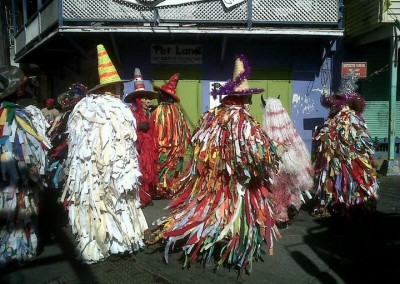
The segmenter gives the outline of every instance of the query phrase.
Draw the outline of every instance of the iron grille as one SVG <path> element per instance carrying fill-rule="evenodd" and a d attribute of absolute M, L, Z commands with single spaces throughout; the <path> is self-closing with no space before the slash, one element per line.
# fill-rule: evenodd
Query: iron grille
<path fill-rule="evenodd" d="M 63 16 L 64 20 L 113 20 L 117 21 L 136 20 L 140 20 L 145 21 L 154 19 L 154 11 L 148 8 L 141 6 L 132 4 L 127 2 L 110 0 L 63 0 Z"/>
<path fill-rule="evenodd" d="M 215 21 L 221 22 L 225 21 L 242 23 L 250 19 L 255 23 L 269 23 L 273 22 L 286 23 L 322 23 L 337 24 L 338 20 L 338 0 L 252 0 L 252 3 L 243 2 L 227 10 L 220 0 L 215 0 L 200 2 L 189 3 L 176 6 L 166 6 L 153 9 L 119 0 L 63 0 L 63 18 L 67 21 L 124 21 L 147 22 L 185 22 L 190 24 L 197 22 L 210 22 L 210 24 Z M 252 7 L 251 13 L 248 13 L 248 7 Z"/>
<path fill-rule="evenodd" d="M 338 5 L 337 1 L 331 0 L 294 0 L 290 1 L 280 0 L 258 0 L 253 2 L 253 14 L 252 20 L 255 21 L 278 22 L 296 22 L 303 23 L 310 22 L 333 23 L 338 23 Z"/>
<path fill-rule="evenodd" d="M 166 21 L 220 21 L 218 22 L 227 21 L 247 21 L 247 1 L 239 4 L 229 10 L 230 11 L 226 10 L 221 0 L 215 1 L 209 1 L 205 2 L 189 3 L 184 5 L 178 6 L 167 6 L 158 8 L 159 15 L 161 20 Z"/>

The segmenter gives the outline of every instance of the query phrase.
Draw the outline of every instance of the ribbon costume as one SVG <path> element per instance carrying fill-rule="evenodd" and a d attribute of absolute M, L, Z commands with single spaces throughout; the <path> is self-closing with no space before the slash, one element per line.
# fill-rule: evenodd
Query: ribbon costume
<path fill-rule="evenodd" d="M 286 150 L 281 157 L 281 163 L 279 172 L 272 177 L 273 181 L 271 186 L 274 196 L 275 203 L 274 208 L 275 219 L 283 226 L 290 222 L 300 209 L 301 205 L 306 202 L 304 196 L 309 200 L 313 199 L 309 191 L 313 189 L 313 178 L 314 170 L 311 161 L 311 157 L 306 147 L 304 142 L 299 135 L 289 115 L 278 98 L 267 98 L 263 103 L 264 108 L 263 117 L 263 128 L 270 138 L 286 146 Z"/>
<path fill-rule="evenodd" d="M 142 208 L 153 204 L 152 200 L 156 197 L 156 188 L 158 181 L 157 167 L 158 157 L 158 141 L 155 132 L 155 128 L 154 121 L 150 119 L 151 112 L 150 107 L 150 101 L 157 98 L 158 94 L 154 92 L 145 90 L 145 88 L 141 73 L 139 68 L 135 68 L 134 75 L 134 91 L 125 96 L 124 102 L 131 103 L 130 107 L 137 124 L 137 146 L 139 167 L 141 172 L 139 194 L 141 204 Z"/>
<path fill-rule="evenodd" d="M 216 266 L 225 264 L 240 271 L 251 270 L 253 260 L 259 256 L 262 243 L 266 244 L 267 250 L 272 253 L 274 238 L 281 236 L 273 218 L 271 194 L 269 187 L 269 179 L 272 173 L 278 171 L 278 149 L 246 109 L 251 100 L 251 95 L 261 93 L 262 89 L 248 87 L 247 79 L 250 74 L 250 68 L 246 58 L 242 55 L 237 57 L 235 63 L 234 78 L 215 92 L 215 96 L 226 95 L 220 105 L 204 113 L 200 119 L 192 135 L 192 150 L 190 164 L 174 185 L 174 189 L 177 193 L 169 205 L 170 213 L 157 221 L 156 226 L 149 235 L 148 242 L 153 243 L 161 239 L 165 240 L 165 259 L 168 260 L 168 255 L 171 248 L 179 246 L 186 256 L 184 267 L 196 260 L 208 261 L 216 257 Z"/>
<path fill-rule="evenodd" d="M 365 101 L 356 91 L 356 76 L 351 73 L 343 78 L 338 94 L 321 97 L 321 103 L 330 110 L 329 117 L 325 120 L 324 124 L 315 134 L 314 139 L 317 144 L 315 152 L 316 187 L 316 207 L 313 213 L 317 216 L 332 215 L 346 215 L 355 210 L 367 211 L 376 209 L 379 188 L 376 171 L 374 167 L 374 152 L 373 143 L 362 115 L 365 108 Z"/>
<path fill-rule="evenodd" d="M 143 232 L 148 226 L 140 206 L 138 192 L 140 172 L 137 156 L 136 144 L 136 122 L 128 106 L 123 103 L 120 98 L 123 90 L 123 84 L 103 45 L 97 45 L 98 57 L 100 84 L 88 91 L 87 95 L 77 103 L 70 115 L 68 123 L 68 155 L 66 161 L 66 166 L 69 170 L 64 190 L 64 195 L 68 194 L 68 206 L 69 221 L 76 240 L 78 257 L 85 263 L 93 263 L 103 260 L 112 254 L 128 254 L 138 250 L 143 246 Z"/>
<path fill-rule="evenodd" d="M 34 120 L 28 111 L 37 112 L 41 111 L 33 106 L 26 109 L 10 101 L 15 100 L 24 77 L 23 73 L 19 68 L 12 66 L 2 66 L 0 70 L 0 149 L 1 153 L 0 166 L 1 177 L 0 182 L 0 266 L 17 262 L 21 263 L 35 258 L 37 254 L 38 240 L 39 190 L 43 187 L 42 178 L 45 173 L 47 164 L 46 157 L 47 150 L 50 146 L 49 142 L 36 127 L 45 127 Z M 9 101 L 4 101 L 7 96 Z"/>
<path fill-rule="evenodd" d="M 181 101 L 176 94 L 177 85 L 181 74 L 177 73 L 170 77 L 168 82 L 160 87 L 156 86 L 152 87 L 159 93 L 159 104 L 152 114 L 151 119 L 155 124 L 155 132 L 158 139 L 158 162 L 157 169 L 159 182 L 157 186 L 156 197 L 162 199 L 170 199 L 175 192 L 171 191 L 172 185 L 177 177 L 183 170 L 183 162 L 186 151 L 190 143 L 190 130 L 182 109 L 175 104 Z"/>
<path fill-rule="evenodd" d="M 52 144 L 52 148 L 48 151 L 49 161 L 49 166 L 47 172 L 49 188 L 56 189 L 62 189 L 65 181 L 65 174 L 68 170 L 64 166 L 68 151 L 68 134 L 67 123 L 72 110 L 77 103 L 87 94 L 87 87 L 79 83 L 74 83 L 67 91 L 58 96 L 57 101 L 62 107 L 61 113 L 52 121 L 46 132 Z"/>

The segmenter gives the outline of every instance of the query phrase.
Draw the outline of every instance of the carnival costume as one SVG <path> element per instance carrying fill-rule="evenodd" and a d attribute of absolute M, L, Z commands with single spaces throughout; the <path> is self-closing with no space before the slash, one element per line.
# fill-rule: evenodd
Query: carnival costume
<path fill-rule="evenodd" d="M 0 141 L 1 157 L 0 161 L 1 171 L 0 192 L 0 266 L 7 263 L 28 261 L 36 257 L 38 240 L 37 232 L 38 228 L 37 220 L 38 216 L 39 204 L 38 194 L 41 187 L 41 178 L 44 174 L 46 169 L 46 150 L 50 146 L 45 138 L 39 134 L 34 124 L 33 119 L 24 108 L 16 104 L 4 101 L 5 96 L 15 96 L 24 76 L 19 68 L 12 66 L 0 67 L 0 99 L 2 100 L 0 108 Z M 36 110 L 31 106 L 32 111 Z"/>
<path fill-rule="evenodd" d="M 143 99 L 147 101 L 158 98 L 158 94 L 154 92 L 145 90 L 145 88 L 141 73 L 139 68 L 135 68 L 134 75 L 134 91 L 128 94 L 123 100 L 127 103 L 131 103 L 131 110 L 136 120 L 137 126 L 137 146 L 139 166 L 142 174 L 139 179 L 140 183 L 139 194 L 141 206 L 145 207 L 152 204 L 152 200 L 156 197 L 156 188 L 158 180 L 157 168 L 158 156 L 158 141 L 155 134 L 154 123 L 150 118 L 150 114 L 143 102 L 141 100 Z"/>
<path fill-rule="evenodd" d="M 216 95 L 229 95 L 223 99 L 221 105 L 204 113 L 194 131 L 192 141 L 191 163 L 187 170 L 174 185 L 177 194 L 169 205 L 170 213 L 156 222 L 156 226 L 149 238 L 151 243 L 161 239 L 166 239 L 165 257 L 167 261 L 170 249 L 176 246 L 182 247 L 186 256 L 184 267 L 196 260 L 206 261 L 216 258 L 216 266 L 224 264 L 242 271 L 246 269 L 251 270 L 253 261 L 260 255 L 262 242 L 266 244 L 268 251 L 272 253 L 274 237 L 280 236 L 273 217 L 270 198 L 269 181 L 272 172 L 276 172 L 278 167 L 278 157 L 277 148 L 262 130 L 260 124 L 245 110 L 243 102 L 245 97 L 262 92 L 262 89 L 248 87 L 247 78 L 250 74 L 250 68 L 246 59 L 243 55 L 236 58 L 234 78 L 213 94 Z"/>
<path fill-rule="evenodd" d="M 177 177 L 183 170 L 183 164 L 184 156 L 190 143 L 190 130 L 182 109 L 176 105 L 180 100 L 176 93 L 176 89 L 180 75 L 177 73 L 170 78 L 168 82 L 160 87 L 154 85 L 154 89 L 160 93 L 160 101 L 157 107 L 153 112 L 151 118 L 155 124 L 155 132 L 158 139 L 158 163 L 157 167 L 158 175 L 158 182 L 156 194 L 157 198 L 163 198 L 170 199 L 175 192 L 171 191 L 172 185 Z"/>
<path fill-rule="evenodd" d="M 356 76 L 352 73 L 342 78 L 340 89 L 336 95 L 321 97 L 322 105 L 330 109 L 330 114 L 319 131 L 315 133 L 314 139 L 317 143 L 315 156 L 316 184 L 316 203 L 315 215 L 336 214 L 342 215 L 347 214 L 354 209 L 369 210 L 375 210 L 377 202 L 379 189 L 376 172 L 374 168 L 374 152 L 373 143 L 362 115 L 365 108 L 365 101 L 356 91 Z"/>
<path fill-rule="evenodd" d="M 49 160 L 49 166 L 47 171 L 47 175 L 49 188 L 56 189 L 61 189 L 65 180 L 65 171 L 69 171 L 63 166 L 68 153 L 68 145 L 67 140 L 68 136 L 67 127 L 67 123 L 73 107 L 87 94 L 87 87 L 79 83 L 74 83 L 67 91 L 58 96 L 57 101 L 62 106 L 62 111 L 51 123 L 51 124 L 47 130 L 47 134 L 50 139 L 52 147 L 48 152 Z"/>
<path fill-rule="evenodd" d="M 286 145 L 286 150 L 281 157 L 281 163 L 278 174 L 273 176 L 271 187 L 274 197 L 274 212 L 276 220 L 282 223 L 286 223 L 292 219 L 298 212 L 301 206 L 305 201 L 304 196 L 309 200 L 313 199 L 309 191 L 313 189 L 313 167 L 311 163 L 311 157 L 306 147 L 304 142 L 299 135 L 289 115 L 278 98 L 267 98 L 263 103 L 264 108 L 263 115 L 263 130 L 268 134 L 270 138 L 282 144 Z"/>
<path fill-rule="evenodd" d="M 116 84 L 121 85 L 122 81 L 116 71 L 103 45 L 97 45 L 98 56 L 100 84 L 89 91 L 87 96 L 78 102 L 70 115 L 68 123 L 68 155 L 66 161 L 66 166 L 69 170 L 64 192 L 68 197 L 69 206 L 68 210 L 70 223 L 76 239 L 78 256 L 85 263 L 93 263 L 103 260 L 111 254 L 128 253 L 139 250 L 143 245 L 143 232 L 148 226 L 140 206 L 138 192 L 140 172 L 137 157 L 136 144 L 136 122 L 128 106 L 110 92 L 100 93 L 103 87 L 112 87 Z"/>

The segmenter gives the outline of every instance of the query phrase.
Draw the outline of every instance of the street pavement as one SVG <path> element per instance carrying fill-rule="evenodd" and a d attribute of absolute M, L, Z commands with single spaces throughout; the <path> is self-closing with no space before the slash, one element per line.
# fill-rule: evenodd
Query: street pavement
<path fill-rule="evenodd" d="M 166 283 L 329 283 L 399 283 L 400 279 L 400 196 L 400 176 L 380 177 L 381 190 L 377 213 L 352 219 L 332 218 L 316 218 L 309 215 L 310 204 L 304 205 L 292 224 L 281 231 L 282 238 L 274 242 L 274 255 L 264 255 L 262 259 L 254 263 L 253 270 L 250 274 L 237 275 L 237 271 L 223 267 L 215 271 L 212 263 L 205 264 L 195 263 L 188 268 L 182 270 L 181 251 L 175 251 L 170 254 L 170 260 L 167 265 L 163 260 L 163 249 L 161 245 L 150 246 L 135 254 L 122 257 L 113 256 L 102 262 L 90 265 L 82 264 L 74 258 L 74 241 L 69 227 L 66 223 L 65 213 L 55 208 L 47 208 L 53 212 L 54 223 L 45 222 L 47 230 L 53 232 L 43 245 L 37 259 L 23 266 L 8 267 L 0 272 L 0 284 L 35 283 L 53 284 L 58 283 L 84 284 L 89 283 Z M 149 224 L 165 214 L 166 200 L 156 200 L 153 206 L 143 209 Z"/>

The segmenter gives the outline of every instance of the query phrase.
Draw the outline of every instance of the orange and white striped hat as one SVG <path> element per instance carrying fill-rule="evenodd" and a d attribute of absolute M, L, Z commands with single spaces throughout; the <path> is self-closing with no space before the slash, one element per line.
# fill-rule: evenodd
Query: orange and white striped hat
<path fill-rule="evenodd" d="M 107 52 L 105 48 L 102 44 L 98 44 L 100 45 L 97 45 L 98 65 L 98 71 L 99 75 L 100 83 L 91 89 L 87 92 L 89 94 L 98 89 L 105 86 L 113 84 L 122 83 L 130 81 L 131 80 L 121 80 L 121 79 Z"/>
<path fill-rule="evenodd" d="M 124 102 L 128 103 L 132 103 L 133 102 L 138 98 L 147 98 L 151 100 L 156 98 L 158 97 L 158 93 L 151 91 L 149 91 L 145 89 L 145 85 L 139 68 L 135 68 L 134 71 L 134 76 L 133 80 L 134 86 L 134 91 L 125 96 L 124 101 Z"/>

